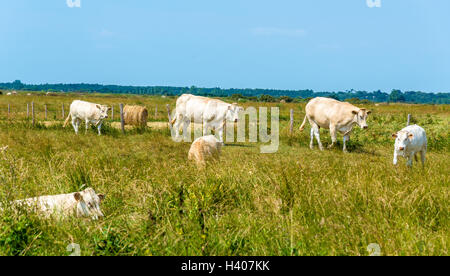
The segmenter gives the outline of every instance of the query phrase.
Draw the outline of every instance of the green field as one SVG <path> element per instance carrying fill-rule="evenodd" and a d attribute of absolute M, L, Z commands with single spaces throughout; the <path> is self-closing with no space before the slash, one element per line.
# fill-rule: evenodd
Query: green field
<path fill-rule="evenodd" d="M 321 152 L 309 149 L 309 126 L 300 134 L 298 128 L 304 116 L 304 104 L 266 104 L 246 102 L 242 106 L 280 106 L 280 148 L 276 154 L 259 154 L 260 144 L 232 143 L 223 148 L 221 159 L 210 164 L 202 171 L 186 160 L 190 143 L 174 143 L 168 129 L 154 128 L 128 130 L 125 135 L 111 126 L 111 120 L 106 121 L 99 137 L 93 127 L 86 136 L 82 130 L 77 137 L 71 127 L 62 128 L 61 103 L 65 105 L 66 116 L 72 100 L 79 99 L 115 106 L 115 121 L 119 120 L 118 103 L 146 105 L 149 110 L 149 121 L 167 121 L 166 103 L 175 108 L 175 97 L 65 94 L 58 96 L 28 96 L 22 93 L 16 96 L 0 96 L 0 147 L 9 145 L 8 151 L 0 154 L 0 199 L 4 205 L 13 200 L 43 195 L 75 192 L 90 187 L 107 196 L 101 208 L 106 217 L 98 221 L 76 218 L 61 220 L 40 219 L 36 214 L 16 213 L 6 208 L 0 216 L 0 255 L 69 255 L 65 248 L 72 242 L 80 245 L 82 255 L 368 255 L 367 246 L 372 243 L 380 244 L 382 255 L 447 255 L 450 240 L 449 203 L 450 165 L 450 105 L 363 105 L 374 112 L 368 118 L 369 130 L 354 129 L 349 145 L 349 153 L 341 152 L 342 136 L 338 136 L 339 147 Z M 427 131 L 428 141 L 427 161 L 424 169 L 415 161 L 412 169 L 406 167 L 406 160 L 400 159 L 397 168 L 392 165 L 394 141 L 390 134 L 406 126 L 407 114 L 412 114 L 413 120 Z M 34 101 L 35 126 L 27 116 L 27 103 Z M 289 111 L 292 107 L 295 117 L 294 135 L 289 135 Z M 321 139 L 325 146 L 332 142 L 328 132 L 321 129 Z M 51 124 L 44 123 L 44 103 L 48 110 L 47 119 Z M 155 105 L 159 109 L 155 117 Z"/>

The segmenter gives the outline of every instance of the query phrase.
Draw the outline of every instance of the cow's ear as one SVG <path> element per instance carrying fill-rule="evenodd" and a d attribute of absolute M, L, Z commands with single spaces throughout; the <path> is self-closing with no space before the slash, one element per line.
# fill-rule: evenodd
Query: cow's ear
<path fill-rule="evenodd" d="M 84 198 L 82 196 L 79 192 L 75 192 L 77 193 L 74 193 L 74 197 L 76 201 L 80 201 Z"/>
<path fill-rule="evenodd" d="M 352 113 L 356 115 L 357 114 L 360 112 L 357 110 L 353 110 Z"/>
<path fill-rule="evenodd" d="M 98 194 L 98 196 L 101 202 L 102 201 L 105 199 L 106 195 L 102 194 Z"/>
<path fill-rule="evenodd" d="M 397 138 L 398 137 L 397 133 L 393 133 L 392 136 L 393 138 Z"/>
<path fill-rule="evenodd" d="M 409 140 L 412 140 L 414 136 L 412 133 L 409 133 L 408 136 Z"/>
<path fill-rule="evenodd" d="M 101 109 L 101 106 L 97 104 L 96 107 L 99 109 Z"/>
<path fill-rule="evenodd" d="M 368 115 L 372 113 L 372 112 L 373 111 L 369 110 L 366 112 Z"/>

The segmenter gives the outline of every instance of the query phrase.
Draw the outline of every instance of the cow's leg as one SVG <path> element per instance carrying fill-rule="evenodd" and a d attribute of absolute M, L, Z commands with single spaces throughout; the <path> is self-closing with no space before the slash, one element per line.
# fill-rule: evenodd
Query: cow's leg
<path fill-rule="evenodd" d="M 416 153 L 412 152 L 411 152 L 407 158 L 407 165 L 408 167 L 412 167 L 412 166 L 414 155 Z"/>
<path fill-rule="evenodd" d="M 420 152 L 422 166 L 424 166 L 425 160 L 426 150 L 424 149 L 423 148 Z"/>
<path fill-rule="evenodd" d="M 394 150 L 394 154 L 393 163 L 395 165 L 397 165 L 398 161 L 398 157 L 397 152 L 398 151 Z"/>
<path fill-rule="evenodd" d="M 320 151 L 321 150 L 323 150 L 323 148 L 322 144 L 320 140 L 320 127 L 316 124 L 313 125 L 314 133 L 314 134 L 318 143 Z"/>
<path fill-rule="evenodd" d="M 218 129 L 216 127 L 215 131 L 219 137 L 219 142 L 221 142 L 223 147 L 225 145 L 224 142 L 223 136 L 224 134 L 224 128 L 223 126 Z"/>
<path fill-rule="evenodd" d="M 86 127 L 85 132 L 85 134 L 87 134 L 89 126 L 89 120 L 85 120 Z"/>
<path fill-rule="evenodd" d="M 343 150 L 344 152 L 348 152 L 346 146 L 347 141 L 351 140 L 350 139 L 350 138 L 349 134 L 345 135 L 344 134 L 343 141 Z"/>
<path fill-rule="evenodd" d="M 208 133 L 210 126 L 208 122 L 207 121 L 203 121 L 203 136 L 209 135 L 208 134 Z"/>
<path fill-rule="evenodd" d="M 330 124 L 330 133 L 332 141 L 332 143 L 327 147 L 330 148 L 331 148 L 336 144 L 337 140 L 337 129 L 335 125 Z"/>
<path fill-rule="evenodd" d="M 310 149 L 313 149 L 314 133 L 314 128 L 311 127 L 310 134 Z"/>
<path fill-rule="evenodd" d="M 103 122 L 99 122 L 98 127 L 97 125 L 98 132 L 99 137 L 101 134 L 101 127 Z"/>
<path fill-rule="evenodd" d="M 78 132 L 80 127 L 82 123 L 82 120 L 81 119 L 77 119 L 77 123 L 76 121 L 77 127 L 77 132 Z"/>
<path fill-rule="evenodd" d="M 190 135 L 190 131 L 188 134 L 188 127 L 190 128 L 191 121 L 189 117 L 185 117 L 183 121 L 183 136 L 186 138 L 184 139 L 189 138 L 189 139 L 191 138 L 187 136 Z"/>
<path fill-rule="evenodd" d="M 76 117 L 72 117 L 72 125 L 74 129 L 76 134 L 78 134 L 78 124 L 77 126 L 78 119 Z"/>

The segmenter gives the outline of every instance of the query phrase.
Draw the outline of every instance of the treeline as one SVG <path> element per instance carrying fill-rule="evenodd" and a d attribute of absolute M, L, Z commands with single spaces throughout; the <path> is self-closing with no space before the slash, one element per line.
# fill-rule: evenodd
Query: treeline
<path fill-rule="evenodd" d="M 0 83 L 0 89 L 7 90 L 37 91 L 50 92 L 74 92 L 97 93 L 155 95 L 177 96 L 186 93 L 205 96 L 218 97 L 231 97 L 243 100 L 255 100 L 268 102 L 272 102 L 283 100 L 287 102 L 302 100 L 319 96 L 335 98 L 342 101 L 347 100 L 361 100 L 373 102 L 394 102 L 417 103 L 446 104 L 450 104 L 450 93 L 426 93 L 418 91 L 409 91 L 403 92 L 399 90 L 392 90 L 390 94 L 379 90 L 374 92 L 352 90 L 337 92 L 316 92 L 310 89 L 302 90 L 285 90 L 263 89 L 231 89 L 187 87 L 155 86 L 129 86 L 90 84 L 81 83 L 79 84 L 43 84 L 35 85 L 22 83 L 19 79 L 15 81 L 8 83 Z"/>

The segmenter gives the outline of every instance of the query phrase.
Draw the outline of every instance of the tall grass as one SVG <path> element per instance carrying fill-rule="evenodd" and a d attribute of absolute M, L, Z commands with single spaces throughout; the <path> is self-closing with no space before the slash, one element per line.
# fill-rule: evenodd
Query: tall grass
<path fill-rule="evenodd" d="M 276 154 L 259 154 L 259 144 L 235 143 L 226 146 L 218 163 L 209 163 L 205 170 L 200 170 L 186 160 L 190 144 L 172 142 L 169 131 L 149 129 L 128 131 L 125 136 L 106 123 L 101 137 L 92 129 L 86 134 L 75 135 L 72 128 L 63 129 L 60 125 L 45 127 L 40 118 L 34 128 L 24 116 L 7 117 L 6 106 L 9 101 L 25 108 L 30 96 L 9 97 L 3 96 L 0 100 L 0 146 L 9 145 L 9 151 L 0 155 L 0 199 L 4 206 L 11 200 L 43 195 L 74 192 L 89 186 L 107 196 L 101 208 L 107 217 L 99 221 L 71 218 L 62 221 L 41 219 L 36 214 L 18 213 L 5 209 L 0 216 L 0 255 L 68 255 L 66 248 L 69 243 L 79 243 L 82 255 L 368 255 L 367 246 L 371 243 L 379 243 L 382 255 L 448 255 L 449 233 L 449 106 L 409 105 L 366 106 L 373 110 L 367 131 L 356 129 L 351 137 L 351 153 L 345 154 L 338 148 L 322 151 L 309 149 L 308 129 L 303 133 L 288 134 L 289 108 L 295 109 L 296 130 L 303 119 L 304 104 L 280 104 L 281 132 L 281 146 Z M 392 164 L 393 143 L 391 133 L 405 126 L 408 113 L 427 130 L 429 149 L 425 168 L 416 163 L 411 170 L 403 162 L 395 168 Z M 174 107 L 175 98 L 97 96 L 83 96 L 87 100 L 104 104 L 139 103 L 151 107 L 158 104 L 158 121 L 167 120 L 165 103 Z M 66 115 L 70 101 L 78 96 L 70 95 L 55 97 L 34 97 L 35 105 L 42 105 L 44 98 L 48 105 L 57 106 L 66 101 Z M 327 131 L 321 131 L 323 144 L 332 142 Z"/>

